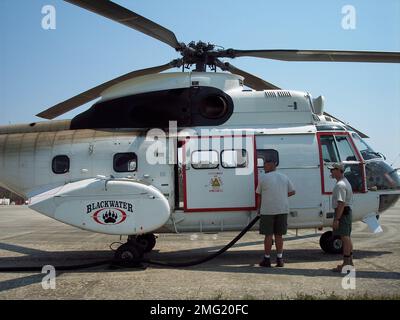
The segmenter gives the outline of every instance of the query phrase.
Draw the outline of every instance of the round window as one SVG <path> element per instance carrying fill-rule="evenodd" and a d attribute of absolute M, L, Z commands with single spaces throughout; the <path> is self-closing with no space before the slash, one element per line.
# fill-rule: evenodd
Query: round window
<path fill-rule="evenodd" d="M 219 95 L 213 95 L 205 97 L 202 101 L 201 100 L 199 111 L 202 116 L 210 119 L 214 119 L 221 118 L 227 114 L 228 108 L 227 102 L 225 98 Z"/>

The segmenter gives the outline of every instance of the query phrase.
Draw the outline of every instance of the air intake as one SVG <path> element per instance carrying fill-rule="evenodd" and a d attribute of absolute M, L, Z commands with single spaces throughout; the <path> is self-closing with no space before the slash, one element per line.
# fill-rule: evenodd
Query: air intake
<path fill-rule="evenodd" d="M 278 91 L 277 93 L 279 97 L 291 97 L 291 95 L 289 91 Z"/>
<path fill-rule="evenodd" d="M 277 96 L 275 92 L 273 91 L 265 91 L 265 94 L 266 98 L 276 98 Z"/>

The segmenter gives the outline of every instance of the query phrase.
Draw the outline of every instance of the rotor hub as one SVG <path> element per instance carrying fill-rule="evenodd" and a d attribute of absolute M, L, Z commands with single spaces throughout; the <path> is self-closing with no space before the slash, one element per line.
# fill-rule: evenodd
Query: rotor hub
<path fill-rule="evenodd" d="M 215 44 L 207 43 L 200 41 L 197 42 L 193 41 L 187 45 L 183 44 L 177 51 L 181 51 L 180 52 L 183 58 L 183 63 L 187 69 L 191 67 L 189 66 L 196 65 L 195 71 L 202 72 L 206 71 L 206 66 L 210 66 L 213 70 L 216 64 L 215 61 L 216 57 Z"/>

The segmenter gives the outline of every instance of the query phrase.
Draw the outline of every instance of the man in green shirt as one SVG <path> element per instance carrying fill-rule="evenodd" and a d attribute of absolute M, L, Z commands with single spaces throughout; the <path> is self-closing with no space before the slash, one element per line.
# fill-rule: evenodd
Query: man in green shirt
<path fill-rule="evenodd" d="M 344 165 L 340 163 L 335 163 L 328 167 L 330 170 L 332 178 L 336 179 L 337 181 L 332 193 L 332 206 L 335 210 L 335 214 L 333 224 L 333 235 L 340 235 L 343 245 L 343 263 L 332 270 L 336 272 L 341 272 L 343 267 L 347 265 L 353 266 L 352 253 L 353 247 L 351 239 L 352 221 L 352 211 L 350 206 L 353 200 L 353 196 L 352 187 L 344 175 Z"/>

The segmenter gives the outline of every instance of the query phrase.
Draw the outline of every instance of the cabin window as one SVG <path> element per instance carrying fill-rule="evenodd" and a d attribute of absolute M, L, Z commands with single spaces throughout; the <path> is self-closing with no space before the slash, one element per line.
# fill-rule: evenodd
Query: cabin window
<path fill-rule="evenodd" d="M 191 164 L 193 168 L 198 169 L 213 169 L 219 167 L 218 152 L 214 150 L 197 150 L 199 151 L 194 151 L 191 156 Z"/>
<path fill-rule="evenodd" d="M 221 153 L 221 163 L 222 167 L 227 168 L 245 168 L 247 165 L 248 159 L 247 155 L 247 151 L 243 149 L 238 149 L 234 150 L 223 150 Z"/>
<path fill-rule="evenodd" d="M 259 168 L 263 168 L 266 161 L 267 160 L 277 163 L 276 164 L 277 167 L 279 164 L 279 154 L 277 150 L 271 149 L 257 149 L 257 167 Z"/>
<path fill-rule="evenodd" d="M 70 166 L 70 160 L 68 156 L 64 155 L 58 155 L 54 157 L 52 161 L 52 169 L 53 173 L 58 174 L 64 174 L 68 172 L 69 172 Z"/>
<path fill-rule="evenodd" d="M 137 170 L 137 157 L 135 153 L 118 153 L 114 155 L 113 165 L 114 171 L 119 172 L 133 172 Z"/>

